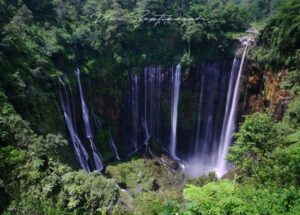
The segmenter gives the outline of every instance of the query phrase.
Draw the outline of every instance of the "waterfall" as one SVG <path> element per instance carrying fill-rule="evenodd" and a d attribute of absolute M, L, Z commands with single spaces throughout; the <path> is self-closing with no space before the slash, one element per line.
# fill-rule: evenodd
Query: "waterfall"
<path fill-rule="evenodd" d="M 72 115 L 72 119 L 74 127 L 75 132 L 78 132 L 77 129 L 76 115 L 76 111 L 74 97 L 73 89 L 72 89 L 71 85 L 72 84 L 68 84 L 70 95 L 70 103 Z M 64 79 L 69 83 L 70 83 L 70 82 L 67 76 L 65 75 L 64 74 Z"/>
<path fill-rule="evenodd" d="M 111 132 L 109 132 L 109 142 L 112 150 L 114 154 L 116 159 L 120 161 L 121 159 L 118 152 L 117 148 L 114 142 L 114 140 L 112 136 Z"/>
<path fill-rule="evenodd" d="M 151 75 L 148 69 L 146 67 L 144 70 L 144 111 L 143 124 L 145 132 L 145 137 L 144 144 L 147 146 L 149 142 L 151 136 L 149 131 L 147 117 L 147 109 L 148 93 L 148 84 L 149 74 Z"/>
<path fill-rule="evenodd" d="M 125 114 L 129 113 L 125 120 L 126 120 L 125 129 L 127 133 L 123 136 L 129 136 L 129 155 L 131 155 L 138 151 L 141 147 L 146 146 L 146 150 L 151 150 L 148 148 L 150 141 L 152 138 L 159 142 L 160 136 L 160 110 L 161 88 L 163 79 L 162 72 L 162 68 L 159 66 L 148 66 L 150 67 L 145 67 L 143 71 L 139 73 L 129 73 L 128 100 L 126 109 L 124 112 Z"/>
<path fill-rule="evenodd" d="M 93 136 L 90 123 L 89 114 L 88 108 L 85 102 L 83 94 L 82 85 L 81 87 L 80 72 L 78 68 L 76 72 L 76 73 L 79 90 L 79 94 L 80 98 L 82 113 L 84 124 L 86 137 L 89 141 L 90 142 L 90 146 L 92 150 L 94 161 L 95 166 L 97 170 L 102 171 L 102 170 L 104 167 L 103 162 L 101 156 L 96 147 L 93 138 Z"/>
<path fill-rule="evenodd" d="M 87 138 L 90 139 L 93 137 L 90 126 L 89 116 L 89 112 L 86 104 L 84 99 L 83 92 L 81 84 L 80 76 L 80 72 L 78 68 L 76 71 L 76 75 L 79 89 L 79 93 L 81 105 L 83 118 L 84 122 L 85 129 L 85 133 Z"/>
<path fill-rule="evenodd" d="M 231 77 L 230 84 L 230 88 L 229 88 L 227 97 L 225 117 L 223 125 L 221 137 L 219 150 L 218 153 L 218 162 L 216 167 L 218 176 L 221 176 L 227 172 L 228 170 L 228 163 L 225 159 L 226 155 L 227 155 L 229 146 L 232 142 L 232 137 L 234 130 L 235 132 L 236 124 L 236 118 L 239 98 L 240 82 L 244 65 L 245 60 L 248 48 L 248 44 L 247 43 L 244 49 L 241 61 L 239 66 L 238 75 L 235 83 L 231 83 L 233 82 L 233 77 Z M 232 70 L 236 70 L 237 64 L 237 60 L 235 59 L 233 63 Z"/>
<path fill-rule="evenodd" d="M 92 113 L 94 120 L 94 122 L 95 126 L 98 131 L 102 129 L 102 125 L 100 120 L 97 115 L 93 112 Z"/>
<path fill-rule="evenodd" d="M 185 172 L 190 175 L 197 176 L 208 172 L 214 170 L 214 165 L 217 159 L 216 156 L 219 145 L 219 137 L 220 137 L 226 99 L 226 95 L 230 74 L 228 70 L 229 66 L 227 62 L 221 62 L 223 63 L 204 64 L 199 68 L 194 77 L 196 84 L 196 93 L 193 101 L 197 102 L 197 108 L 195 108 L 196 114 L 194 125 L 195 130 L 191 130 L 190 136 L 192 136 L 190 143 L 185 138 L 184 142 L 188 149 L 185 155 L 184 159 L 186 159 L 186 167 Z M 181 137 L 179 144 L 182 143 L 183 139 Z"/>
<path fill-rule="evenodd" d="M 63 109 L 66 125 L 69 132 L 69 133 L 73 148 L 74 148 L 76 156 L 80 164 L 81 168 L 85 169 L 86 171 L 90 172 L 91 170 L 88 163 L 89 157 L 87 152 L 84 146 L 80 140 L 77 133 L 74 125 L 75 119 L 73 119 L 73 116 L 71 107 L 67 91 L 65 84 L 61 78 L 59 78 L 60 88 L 59 92 L 60 96 L 61 104 Z"/>
<path fill-rule="evenodd" d="M 114 140 L 110 131 L 108 131 L 109 139 L 109 144 L 114 155 L 117 160 L 121 160 L 120 156 L 119 155 L 117 147 L 114 142 Z M 101 122 L 97 115 L 93 112 L 92 113 L 93 116 L 96 129 L 99 131 L 102 129 L 103 129 Z"/>
<path fill-rule="evenodd" d="M 209 83 L 206 83 L 208 86 L 206 97 L 206 108 L 205 106 L 206 111 L 204 131 L 204 135 L 202 152 L 202 156 L 206 156 L 206 155 L 210 154 L 210 147 L 212 146 L 213 142 L 213 136 L 214 130 L 213 130 L 216 125 L 215 121 L 216 115 L 214 112 L 216 96 L 216 93 L 218 77 L 220 74 L 220 70 L 217 66 L 217 64 L 213 64 L 212 66 L 208 66 L 208 67 L 204 69 L 207 74 L 204 74 L 207 76 L 207 80 L 205 80 Z"/>
<path fill-rule="evenodd" d="M 161 67 L 146 67 L 144 70 L 144 108 L 143 125 L 145 133 L 144 142 L 145 145 L 147 146 L 149 143 L 150 138 L 154 138 L 159 139 L 159 133 L 160 111 L 160 95 L 162 79 Z"/>
<path fill-rule="evenodd" d="M 139 73 L 129 73 L 128 86 L 122 107 L 120 118 L 121 126 L 118 128 L 124 135 L 129 156 L 137 152 L 144 146 L 151 154 L 150 143 L 155 142 L 159 143 L 165 151 L 175 160 L 185 162 L 185 173 L 196 176 L 215 170 L 218 176 L 225 174 L 231 166 L 225 159 L 229 147 L 232 142 L 232 135 L 236 128 L 240 83 L 248 46 L 246 45 L 241 59 L 234 59 L 233 62 L 226 61 L 218 63 L 204 63 L 194 71 L 187 75 L 181 84 L 181 66 L 179 65 L 170 69 L 159 66 L 149 66 Z M 101 171 L 104 167 L 102 158 L 95 144 L 93 128 L 98 130 L 103 129 L 99 119 L 93 112 L 94 120 L 94 126 L 90 123 L 89 111 L 85 100 L 80 78 L 80 71 L 76 70 L 76 74 L 83 124 L 76 129 L 75 111 L 73 98 L 69 99 L 68 94 L 72 96 L 72 90 L 69 85 L 69 94 L 64 83 L 60 78 L 60 96 L 66 123 L 76 155 L 81 167 L 89 171 L 96 169 Z M 111 132 L 108 129 L 108 143 L 116 159 L 121 160 Z M 179 96 L 183 106 L 185 120 L 179 127 L 178 122 Z M 83 133 L 86 138 L 87 147 L 81 141 L 78 133 L 80 128 L 84 129 Z M 93 158 L 89 158 L 88 151 Z"/>
<path fill-rule="evenodd" d="M 185 172 L 193 176 L 198 176 L 215 170 L 219 177 L 229 170 L 230 166 L 224 159 L 228 153 L 228 149 L 232 141 L 232 135 L 235 129 L 239 96 L 239 91 L 243 67 L 245 61 L 248 45 L 246 45 L 241 59 L 234 59 L 233 62 L 225 61 L 217 63 L 204 63 L 199 67 L 193 71 L 181 82 L 181 66 L 179 65 L 168 70 L 168 68 L 163 69 L 159 66 L 154 66 L 146 67 L 139 73 L 129 73 L 129 79 L 127 107 L 123 112 L 121 119 L 125 121 L 125 131 L 130 141 L 130 145 L 133 145 L 130 155 L 134 153 L 144 146 L 148 146 L 152 138 L 158 142 L 167 153 L 174 159 L 185 163 Z M 178 126 L 179 93 L 184 92 L 180 96 L 185 111 L 183 125 Z"/>
<path fill-rule="evenodd" d="M 200 136 L 201 122 L 202 114 L 201 112 L 203 100 L 204 88 L 204 82 L 205 78 L 206 77 L 202 76 L 201 83 L 201 87 L 199 99 L 198 114 L 197 112 L 198 118 L 197 116 L 197 121 L 196 136 L 194 146 L 195 144 L 194 154 L 198 152 L 199 150 L 200 140 Z"/>
<path fill-rule="evenodd" d="M 179 96 L 181 76 L 181 68 L 180 64 L 178 64 L 175 71 L 172 71 L 172 90 L 171 109 L 171 128 L 170 147 L 169 151 L 170 155 L 174 158 L 177 158 L 176 154 L 177 134 L 177 128 L 178 110 Z"/>
<path fill-rule="evenodd" d="M 138 143 L 138 137 L 139 119 L 139 78 L 138 74 L 132 73 L 130 75 L 130 83 L 129 81 L 130 87 L 130 91 L 129 102 L 131 106 L 130 107 L 131 118 L 129 120 L 131 123 L 131 133 L 130 137 L 131 143 L 131 154 L 137 152 L 139 148 Z"/>

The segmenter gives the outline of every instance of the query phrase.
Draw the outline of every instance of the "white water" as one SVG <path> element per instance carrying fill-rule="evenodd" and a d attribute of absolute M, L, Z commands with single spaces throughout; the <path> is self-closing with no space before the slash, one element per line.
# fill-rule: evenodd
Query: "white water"
<path fill-rule="evenodd" d="M 218 176 L 222 176 L 228 171 L 230 167 L 229 163 L 225 160 L 229 147 L 232 142 L 232 135 L 236 127 L 236 119 L 239 97 L 239 91 L 242 72 L 247 52 L 248 44 L 246 44 L 240 61 L 235 59 L 231 69 L 231 73 L 229 73 L 230 67 L 222 71 L 220 64 L 211 64 L 204 68 L 199 80 L 201 83 L 198 102 L 199 102 L 197 120 L 196 132 L 192 137 L 196 139 L 191 141 L 193 146 L 189 148 L 189 155 L 186 169 L 195 176 L 206 173 L 210 171 L 216 171 Z M 157 76 L 155 70 L 149 68 L 141 75 L 135 74 L 131 74 L 129 103 L 130 109 L 128 113 L 130 125 L 130 145 L 134 152 L 138 150 L 142 143 L 148 145 L 151 138 L 158 138 L 159 124 L 154 124 L 159 121 L 160 113 L 160 99 L 162 75 L 159 71 Z M 171 127 L 167 134 L 168 144 L 167 148 L 170 155 L 174 159 L 179 160 L 176 152 L 177 144 L 178 109 L 181 80 L 181 69 L 179 65 L 171 71 L 171 114 Z M 90 170 L 88 154 L 83 145 L 80 141 L 75 126 L 75 119 L 72 115 L 72 110 L 68 101 L 61 95 L 62 104 L 64 109 L 65 118 L 75 151 L 82 168 Z M 85 135 L 90 144 L 96 168 L 99 170 L 103 169 L 103 163 L 100 154 L 95 146 L 89 116 L 89 112 L 83 96 L 79 70 L 78 69 L 77 76 Z M 109 134 L 109 143 L 117 159 L 120 159 L 116 146 L 110 132 Z M 97 127 L 101 127 L 100 120 Z M 143 94 L 145 98 L 140 98 Z M 181 139 L 178 139 L 179 145 Z"/>
<path fill-rule="evenodd" d="M 203 75 L 201 82 L 201 87 L 199 101 L 198 113 L 197 122 L 196 134 L 195 143 L 195 152 L 196 154 L 199 150 L 199 148 L 200 142 L 199 144 L 200 139 L 200 135 L 201 121 L 202 114 L 201 113 L 202 104 L 203 100 L 204 84 L 204 77 Z"/>
<path fill-rule="evenodd" d="M 228 170 L 229 165 L 227 160 L 225 159 L 228 152 L 229 147 L 232 142 L 232 138 L 236 127 L 236 120 L 238 104 L 240 92 L 240 84 L 242 73 L 247 52 L 248 48 L 248 44 L 246 44 L 239 67 L 238 75 L 235 84 L 232 83 L 233 79 L 233 74 L 231 74 L 231 78 L 227 98 L 226 105 L 225 118 L 223 122 L 222 132 L 221 134 L 220 145 L 218 153 L 218 159 L 216 167 L 216 172 L 219 177 L 225 174 Z M 234 71 L 237 64 L 237 60 L 235 59 L 232 67 L 232 71 Z"/>
<path fill-rule="evenodd" d="M 97 115 L 93 112 L 92 113 L 94 120 L 95 126 L 97 130 L 101 130 L 102 129 L 102 125 L 100 120 Z"/>
<path fill-rule="evenodd" d="M 83 118 L 84 122 L 86 137 L 89 140 L 91 148 L 93 153 L 94 161 L 95 166 L 97 170 L 102 171 L 104 167 L 103 162 L 101 158 L 101 156 L 96 147 L 93 139 L 93 135 L 91 129 L 89 117 L 89 112 L 86 104 L 84 99 L 83 92 L 81 84 L 80 76 L 80 72 L 78 68 L 76 72 L 76 73 L 79 90 L 81 105 Z"/>
<path fill-rule="evenodd" d="M 144 111 L 143 124 L 145 132 L 145 138 L 144 143 L 147 147 L 148 146 L 150 138 L 151 137 L 150 134 L 148 126 L 147 109 L 148 93 L 148 73 L 150 73 L 151 72 L 147 69 L 144 69 Z"/>
<path fill-rule="evenodd" d="M 86 171 L 90 172 L 91 170 L 88 164 L 88 161 L 89 157 L 87 152 L 85 148 L 79 138 L 76 131 L 74 124 L 73 117 L 67 93 L 66 87 L 64 82 L 59 77 L 59 81 L 61 85 L 60 91 L 60 97 L 65 119 L 66 125 L 68 129 L 73 147 L 75 151 L 76 156 L 80 164 L 81 168 L 85 169 Z"/>
<path fill-rule="evenodd" d="M 181 68 L 180 64 L 178 64 L 175 71 L 172 71 L 172 92 L 171 111 L 171 135 L 170 140 L 171 138 L 170 151 L 170 155 L 174 158 L 176 159 L 177 158 L 176 154 L 177 134 L 177 128 L 178 112 L 179 94 L 180 90 L 181 74 Z"/>
<path fill-rule="evenodd" d="M 109 142 L 113 151 L 114 155 L 115 155 L 116 159 L 120 161 L 121 159 L 118 152 L 117 148 L 112 137 L 111 132 L 109 132 Z"/>
<path fill-rule="evenodd" d="M 155 138 L 157 141 L 159 138 L 159 132 L 160 110 L 160 91 L 162 78 L 161 67 L 146 67 L 144 70 L 144 108 L 143 125 L 145 133 L 144 138 L 144 143 L 147 147 L 148 146 L 150 138 Z"/>
<path fill-rule="evenodd" d="M 114 155 L 117 160 L 121 160 L 120 156 L 119 155 L 118 150 L 114 142 L 112 135 L 110 131 L 108 131 L 109 137 L 109 143 L 113 152 Z M 102 125 L 100 120 L 97 116 L 96 114 L 92 113 L 93 115 L 94 120 L 96 128 L 98 131 L 102 129 Z"/>
<path fill-rule="evenodd" d="M 138 134 L 139 116 L 139 111 L 138 88 L 138 81 L 139 79 L 137 74 L 132 74 L 132 82 L 133 82 L 131 90 L 131 96 L 132 94 L 131 103 L 132 110 L 131 108 L 132 120 L 132 133 L 133 131 L 132 138 L 132 143 L 133 149 L 134 147 L 133 153 L 137 151 L 138 149 Z"/>

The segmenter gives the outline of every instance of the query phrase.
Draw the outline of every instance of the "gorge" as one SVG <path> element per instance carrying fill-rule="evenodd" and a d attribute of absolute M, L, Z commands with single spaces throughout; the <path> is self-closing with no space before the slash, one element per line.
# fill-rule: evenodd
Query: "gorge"
<path fill-rule="evenodd" d="M 236 129 L 241 79 L 249 45 L 253 39 L 249 38 L 243 42 L 242 55 L 240 59 L 235 58 L 232 63 L 227 62 L 204 64 L 183 78 L 180 64 L 175 67 L 167 68 L 160 66 L 153 66 L 145 67 L 143 71 L 138 73 L 129 73 L 127 92 L 124 96 L 126 101 L 124 105 L 126 115 L 120 115 L 120 120 L 124 122 L 119 130 L 123 132 L 120 144 L 125 144 L 126 151 L 122 153 L 125 157 L 133 155 L 144 147 L 152 154 L 150 143 L 158 143 L 171 158 L 183 164 L 182 171 L 187 174 L 195 177 L 215 171 L 220 178 L 232 167 L 225 159 L 232 141 L 233 133 Z M 81 107 L 71 107 L 70 101 L 74 98 L 67 98 L 65 83 L 59 78 L 63 92 L 60 92 L 62 106 L 71 141 L 78 160 L 83 168 L 88 171 L 95 170 L 101 171 L 104 167 L 103 160 L 94 142 L 93 130 L 101 129 L 100 119 L 93 113 L 95 120 L 93 124 L 90 120 L 90 114 L 86 105 L 80 79 L 80 71 L 76 70 L 76 75 Z M 196 101 L 188 103 L 197 107 L 197 120 L 192 127 L 184 132 L 179 130 L 184 128 L 178 124 L 178 116 L 180 96 L 180 87 L 182 78 L 188 79 L 192 76 L 197 78 L 194 84 Z M 86 140 L 80 141 L 79 133 L 74 130 L 77 118 L 74 113 L 82 112 L 83 128 Z M 116 159 L 121 160 L 118 151 L 110 132 L 108 142 Z M 165 116 L 161 111 L 161 103 L 169 104 L 167 111 L 171 116 Z M 87 151 L 91 151 L 91 157 Z M 84 144 L 87 141 L 90 145 Z M 72 95 L 70 86 L 70 95 Z"/>
<path fill-rule="evenodd" d="M 300 208 L 300 21 L 300 0 L 195 0 L 191 1 L 153 0 L 0 0 L 0 214 L 7 215 L 50 214 L 57 215 L 90 214 L 101 215 L 266 215 L 299 214 Z"/>

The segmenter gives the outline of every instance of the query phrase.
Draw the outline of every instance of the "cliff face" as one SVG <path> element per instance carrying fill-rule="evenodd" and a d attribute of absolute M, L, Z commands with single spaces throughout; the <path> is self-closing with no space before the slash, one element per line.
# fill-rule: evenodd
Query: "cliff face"
<path fill-rule="evenodd" d="M 286 77 L 287 77 L 288 71 L 287 69 L 282 69 L 277 72 L 261 69 L 257 67 L 254 63 L 250 62 L 247 66 L 247 72 L 248 76 L 247 81 L 247 91 L 246 106 L 244 114 L 251 114 L 257 112 L 261 112 L 265 110 L 272 114 L 275 119 L 280 120 L 283 116 L 286 109 L 293 96 L 286 90 L 282 86 L 282 84 Z"/>

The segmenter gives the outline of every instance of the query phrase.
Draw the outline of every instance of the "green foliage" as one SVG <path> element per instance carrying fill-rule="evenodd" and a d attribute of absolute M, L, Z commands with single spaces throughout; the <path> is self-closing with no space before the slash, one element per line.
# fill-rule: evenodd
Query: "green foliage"
<path fill-rule="evenodd" d="M 182 211 L 181 210 L 181 206 L 178 201 L 172 200 L 168 200 L 164 206 L 162 211 L 159 213 L 160 215 L 169 214 L 182 214 L 178 212 Z"/>
<path fill-rule="evenodd" d="M 163 209 L 165 202 L 164 197 L 161 193 L 153 192 L 145 192 L 147 193 L 142 193 L 141 195 L 137 197 L 136 201 L 136 205 L 134 214 L 139 215 L 145 215 L 149 214 L 158 215 Z"/>
<path fill-rule="evenodd" d="M 83 171 L 74 171 L 69 166 L 65 166 L 63 163 L 76 166 L 73 153 L 65 140 L 59 135 L 48 134 L 45 137 L 39 136 L 32 131 L 27 123 L 17 114 L 12 106 L 7 102 L 5 94 L 0 91 L 0 101 L 2 107 L 0 111 L 0 120 L 1 144 L 3 140 L 4 145 L 0 147 L 0 180 L 1 182 L 0 191 L 5 196 L 9 195 L 13 197 L 13 201 L 6 211 L 5 214 L 25 214 L 32 213 L 36 214 L 55 213 L 63 213 L 63 211 L 82 213 L 99 213 L 110 208 L 116 201 L 118 197 L 118 188 L 113 180 L 107 179 L 98 173 L 89 174 Z M 9 200 L 7 198 L 0 200 L 0 201 Z M 4 194 L 1 190 L 4 189 Z"/>
<path fill-rule="evenodd" d="M 71 211 L 75 210 L 79 212 L 88 212 L 94 213 L 102 211 L 106 207 L 112 206 L 117 199 L 118 194 L 118 190 L 113 180 L 106 179 L 102 176 L 97 175 L 97 173 L 90 175 L 83 171 L 78 172 L 70 172 L 63 175 L 61 181 L 62 185 L 62 189 L 58 196 L 59 196 L 58 205 L 62 208 L 66 208 Z M 51 187 L 55 189 L 55 186 Z"/>
<path fill-rule="evenodd" d="M 299 69 L 300 62 L 299 59 L 300 30 L 299 28 L 300 24 L 299 15 L 300 4 L 298 0 L 288 0 L 281 3 L 278 9 L 278 12 L 271 16 L 263 30 L 262 30 L 258 39 L 258 44 L 260 45 L 252 54 L 253 58 L 261 62 L 264 67 L 276 69 L 283 67 L 288 67 L 292 69 Z"/>
<path fill-rule="evenodd" d="M 16 7 L 8 22 L 2 28 L 0 39 L 0 43 L 3 48 L 0 54 L 2 60 L 0 62 L 0 74 L 1 78 L 0 85 L 7 95 L 9 100 L 23 117 L 33 123 L 32 126 L 37 130 L 41 132 L 52 131 L 56 131 L 59 124 L 60 118 L 55 112 L 58 108 L 54 93 L 49 90 L 53 82 L 50 77 L 55 71 L 49 57 L 43 51 L 43 44 L 48 36 L 47 33 L 43 32 L 34 23 L 34 18 L 32 13 L 25 4 L 15 5 L 15 2 L 9 2 L 6 7 Z M 41 125 L 40 121 L 46 122 Z"/>
<path fill-rule="evenodd" d="M 47 211 L 57 207 L 58 211 L 74 212 L 82 214 L 99 213 L 104 210 L 108 210 L 117 200 L 119 194 L 118 188 L 113 180 L 107 179 L 98 173 L 89 174 L 84 171 L 74 171 L 70 168 L 59 163 L 50 161 L 46 162 L 38 157 L 27 162 L 21 169 L 17 169 L 19 173 L 18 179 L 14 182 L 20 184 L 18 192 L 21 192 L 19 198 L 8 208 L 8 212 L 18 210 L 24 210 L 26 206 L 30 212 Z M 33 207 L 30 202 L 34 200 L 40 204 L 37 204 L 38 208 Z"/>
<path fill-rule="evenodd" d="M 1 103 L 2 108 L 0 110 L 0 134 L 1 142 L 6 145 L 11 145 L 19 147 L 25 147 L 28 145 L 27 142 L 27 137 L 32 136 L 33 136 L 33 132 L 30 128 L 28 123 L 22 120 L 22 118 L 17 114 L 12 106 L 8 104 L 6 98 L 5 94 L 0 91 Z"/>
<path fill-rule="evenodd" d="M 235 136 L 236 140 L 234 146 L 231 147 L 228 159 L 235 164 L 241 170 L 244 176 L 253 176 L 255 180 L 261 183 L 271 183 L 276 182 L 279 186 L 299 185 L 299 152 L 300 134 L 299 129 L 300 125 L 298 116 L 300 112 L 299 105 L 299 97 L 297 97 L 290 105 L 282 122 L 275 123 L 268 115 L 260 113 L 248 116 L 240 127 L 240 129 Z"/>
<path fill-rule="evenodd" d="M 182 61 L 188 68 L 201 62 L 227 58 L 233 56 L 233 49 L 236 41 L 226 35 L 243 31 L 249 26 L 249 21 L 246 11 L 233 1 L 224 2 L 216 1 L 197 1 L 189 3 L 163 1 L 130 1 L 122 2 L 117 0 L 109 1 L 74 1 L 52 0 L 46 2 L 25 0 L 19 1 L 1 0 L 0 41 L 0 85 L 17 111 L 26 120 L 30 122 L 33 129 L 43 134 L 60 131 L 63 127 L 61 112 L 59 111 L 56 78 L 64 73 L 70 73 L 76 66 L 89 75 L 98 89 L 97 96 L 109 100 L 109 94 L 117 103 L 121 98 L 120 90 L 126 83 L 127 70 L 138 71 L 146 65 L 172 65 Z M 142 20 L 145 10 L 151 11 L 151 15 L 144 17 L 149 19 L 156 15 L 165 14 L 177 18 L 191 21 L 183 21 L 161 22 L 155 26 L 154 21 Z"/>
<path fill-rule="evenodd" d="M 283 214 L 292 214 L 299 210 L 300 193 L 298 189 L 294 187 L 291 187 L 287 189 L 278 189 L 275 187 L 255 187 L 252 185 L 247 184 L 241 185 L 235 183 L 227 180 L 223 180 L 218 182 L 212 182 L 202 187 L 197 187 L 189 184 L 184 190 L 184 196 L 187 201 L 187 208 L 185 214 L 264 214 L 268 215 Z"/>
<path fill-rule="evenodd" d="M 192 213 L 215 214 L 241 214 L 245 213 L 245 205 L 237 195 L 234 195 L 236 189 L 233 183 L 227 180 L 222 181 L 217 183 L 212 182 L 200 188 L 193 185 L 188 185 L 184 190 L 184 197 L 189 203 L 187 206 L 189 211 Z"/>
<path fill-rule="evenodd" d="M 274 150 L 274 149 L 278 143 L 271 140 L 276 139 L 276 131 L 274 127 L 274 123 L 269 115 L 265 114 L 257 113 L 246 117 L 244 122 L 240 127 L 239 132 L 235 136 L 236 140 L 234 145 L 230 148 L 230 152 L 228 156 L 228 160 L 232 162 L 236 165 L 240 167 L 245 173 L 250 175 L 257 174 L 257 170 L 260 166 L 265 164 L 271 158 L 269 154 L 270 151 Z"/>
<path fill-rule="evenodd" d="M 300 91 L 300 71 L 298 70 L 289 71 L 289 72 L 287 76 L 283 82 L 282 84 L 283 88 L 292 92 L 298 95 L 299 95 Z M 297 56 L 298 54 L 299 56 L 300 50 L 298 50 L 298 52 Z"/>
<path fill-rule="evenodd" d="M 242 0 L 240 1 L 243 6 L 248 9 L 248 10 L 251 14 L 251 18 L 254 20 L 260 20 L 267 17 L 272 14 L 275 13 L 280 2 L 280 0 L 267 0 L 269 1 L 261 0 Z"/>
<path fill-rule="evenodd" d="M 4 212 L 3 214 L 6 215 L 12 215 L 16 214 L 21 215 L 35 214 L 38 215 L 48 214 L 55 215 L 70 215 L 75 213 L 70 213 L 61 209 L 55 208 L 51 208 L 48 204 L 38 201 L 33 197 L 29 197 L 31 198 L 25 198 L 18 201 L 12 201 L 12 202 L 9 206 Z"/>
<path fill-rule="evenodd" d="M 107 101 L 112 106 L 119 105 L 122 94 L 121 90 L 126 84 L 128 70 L 138 71 L 146 65 L 155 64 L 168 65 L 180 62 L 187 68 L 205 61 L 225 59 L 232 57 L 237 36 L 249 27 L 249 13 L 253 21 L 272 14 L 258 39 L 258 46 L 252 50 L 252 58 L 262 63 L 266 67 L 278 67 L 287 66 L 292 70 L 284 84 L 286 89 L 299 90 L 299 0 L 288 0 L 281 4 L 277 1 L 247 0 L 238 1 L 200 0 L 183 3 L 179 1 L 171 2 L 166 0 L 152 1 L 92 1 L 66 1 L 62 0 L 36 1 L 23 0 L 19 1 L 0 0 L 0 174 L 0 210 L 7 214 L 173 214 L 299 214 L 300 197 L 299 188 L 300 118 L 299 97 L 291 104 L 283 122 L 275 123 L 268 114 L 255 114 L 246 118 L 235 137 L 235 145 L 231 148 L 228 159 L 233 162 L 240 171 L 236 181 L 222 180 L 218 182 L 214 175 L 187 181 L 193 185 L 187 185 L 184 191 L 185 200 L 181 200 L 181 187 L 184 179 L 180 173 L 174 173 L 154 160 L 140 158 L 109 165 L 106 170 L 106 175 L 114 179 L 108 179 L 99 173 L 89 173 L 74 170 L 78 166 L 67 142 L 60 134 L 50 134 L 63 130 L 62 118 L 58 103 L 56 78 L 64 73 L 68 73 L 77 66 L 92 79 L 91 86 L 98 90 L 88 97 L 95 97 Z M 200 19 L 187 22 L 161 23 L 155 26 L 153 22 L 139 21 L 132 16 L 139 18 L 143 15 L 141 10 L 150 10 L 153 15 L 167 14 L 186 19 Z M 107 142 L 107 131 L 98 134 L 100 142 Z M 182 100 L 185 104 L 194 96 L 190 94 L 182 94 Z M 182 126 L 188 128 L 197 117 L 191 114 L 186 122 L 191 123 Z M 191 113 L 195 107 L 181 106 L 182 112 Z M 162 104 L 164 113 L 169 117 L 169 104 Z M 120 193 L 115 181 L 129 190 Z M 111 158 L 105 145 L 105 157 Z M 101 21 L 95 22 L 97 15 Z M 179 116 L 186 119 L 185 115 Z"/>
<path fill-rule="evenodd" d="M 158 214 L 156 215 L 170 214 L 175 213 L 180 211 L 180 204 L 177 203 L 181 201 L 182 195 L 177 192 L 179 191 L 173 190 L 160 190 L 155 192 L 153 191 L 139 193 L 134 199 L 133 206 L 134 204 L 134 210 L 133 214 L 137 214 L 135 215 L 142 214 Z"/>
<path fill-rule="evenodd" d="M 10 198 L 7 192 L 6 191 L 4 183 L 0 178 L 0 213 L 2 213 L 5 208 L 5 206 L 6 208 L 8 204 L 9 205 Z"/>
<path fill-rule="evenodd" d="M 273 47 L 277 47 L 280 51 L 284 51 L 288 52 L 294 49 L 299 42 L 299 23 L 298 14 L 300 5 L 299 1 L 295 0 L 289 0 L 284 3 L 280 8 L 279 12 L 275 16 L 270 19 L 269 23 L 264 30 L 261 35 L 261 39 L 269 42 L 265 45 L 269 45 Z"/>
<path fill-rule="evenodd" d="M 37 136 L 30 127 L 28 123 L 22 119 L 20 115 L 16 113 L 13 107 L 7 102 L 5 94 L 0 91 L 0 101 L 2 105 L 2 109 L 0 109 L 0 140 L 4 145 L 2 146 L 8 145 L 21 148 L 28 149 L 31 156 L 41 157 L 48 157 L 52 160 L 59 161 L 66 163 L 70 165 L 76 166 L 73 153 L 72 153 L 67 141 L 60 135 L 49 134 L 44 137 L 42 136 Z M 62 151 L 65 154 L 62 157 Z"/>
<path fill-rule="evenodd" d="M 186 22 L 182 23 L 181 28 L 183 33 L 182 38 L 188 45 L 186 53 L 182 57 L 182 61 L 188 65 L 190 64 L 192 58 L 193 62 L 212 61 L 211 58 L 216 61 L 221 59 L 220 54 L 226 55 L 231 52 L 231 48 L 235 41 L 233 38 L 227 35 L 237 33 L 241 33 L 249 27 L 249 17 L 247 11 L 232 1 L 227 1 L 224 5 L 219 1 L 209 1 L 206 3 L 195 2 L 191 3 L 189 11 L 187 12 L 188 16 L 195 19 L 199 18 L 205 20 L 201 22 Z M 205 53 L 201 50 L 206 49 Z M 198 49 L 199 46 L 203 48 Z"/>
<path fill-rule="evenodd" d="M 3 177 L 4 176 L 7 169 L 7 168 L 10 169 L 16 168 L 16 166 L 18 166 L 22 164 L 22 163 L 25 159 L 26 158 L 25 153 L 23 150 L 15 149 L 15 148 L 11 146 L 6 146 L 8 147 L 1 147 L 0 150 L 0 160 L 1 158 L 0 169 L 1 177 Z"/>
<path fill-rule="evenodd" d="M 284 121 L 288 122 L 291 127 L 295 128 L 299 128 L 300 126 L 300 96 L 297 96 L 291 104 L 290 104 L 288 109 L 287 112 L 284 117 Z"/>
<path fill-rule="evenodd" d="M 277 149 L 275 152 L 276 159 L 275 162 L 274 170 L 273 174 L 277 176 L 276 177 L 278 181 L 281 185 L 287 185 L 294 184 L 299 186 L 300 184 L 300 155 L 299 157 L 300 149 L 300 133 L 298 132 L 296 134 L 298 140 L 297 143 L 291 145 L 283 149 Z"/>

